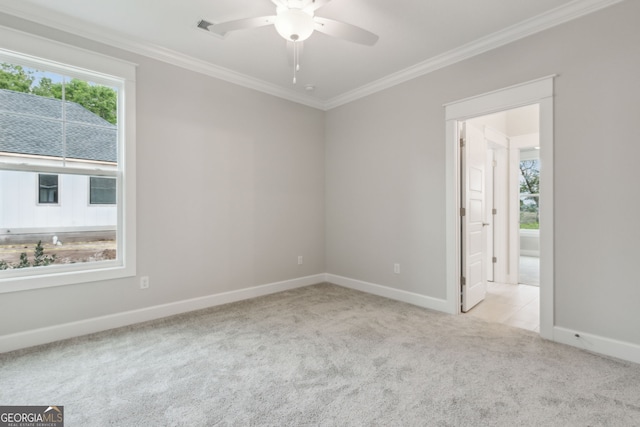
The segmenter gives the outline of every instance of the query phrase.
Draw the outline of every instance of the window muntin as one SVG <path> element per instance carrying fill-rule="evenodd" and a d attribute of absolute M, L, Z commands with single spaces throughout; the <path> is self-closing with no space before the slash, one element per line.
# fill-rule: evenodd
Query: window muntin
<path fill-rule="evenodd" d="M 38 204 L 58 204 L 58 196 L 59 190 L 58 175 L 48 174 L 38 174 Z"/>
<path fill-rule="evenodd" d="M 84 182 L 84 206 L 91 208 L 93 213 L 104 217 L 100 211 L 110 210 L 109 218 L 114 218 L 118 228 L 113 233 L 116 237 L 116 247 L 104 260 L 81 263 L 55 264 L 45 267 L 3 270 L 0 266 L 0 293 L 131 276 L 135 274 L 135 65 L 131 63 L 26 34 L 6 28 L 0 28 L 0 63 L 14 64 L 34 70 L 37 80 L 43 77 L 51 77 L 52 83 L 78 84 L 74 80 L 85 82 L 77 86 L 94 86 L 98 89 L 109 88 L 115 91 L 116 118 L 105 116 L 96 121 L 87 120 L 86 112 L 77 108 L 78 100 L 58 99 L 50 93 L 31 93 L 50 103 L 44 109 L 16 108 L 13 114 L 0 115 L 0 127 L 5 130 L 7 121 L 23 123 L 22 129 L 33 129 L 33 124 L 57 131 L 57 135 L 51 139 L 55 148 L 48 152 L 9 150 L 0 150 L 0 173 L 27 174 L 31 177 L 31 203 L 33 204 L 33 188 L 37 186 L 38 174 L 59 174 L 58 207 L 52 211 L 49 205 L 40 205 L 46 218 L 65 211 L 69 177 L 75 176 Z M 116 183 L 116 205 L 93 205 L 89 203 L 89 176 L 112 178 Z M 15 230 L 5 228 L 6 216 L 0 208 L 0 238 Z M 106 147 L 89 143 L 104 141 L 106 136 L 118 138 L 116 146 Z M 109 157 L 82 156 L 88 146 Z M 15 186 L 8 191 L 0 191 L 0 197 L 6 200 L 7 194 L 15 194 L 20 186 Z M 0 109 L 7 104 L 0 96 Z M 110 227 L 106 225 L 101 227 L 107 231 Z M 7 206 L 2 199 L 0 206 Z M 88 130 L 92 138 L 86 138 Z M 51 108 L 56 103 L 60 108 Z M 42 245 L 51 244 L 43 240 Z M 118 252 L 114 260 L 113 252 Z M 126 127 L 118 124 L 127 123 Z"/>
<path fill-rule="evenodd" d="M 89 177 L 90 182 L 89 189 L 90 193 L 89 198 L 90 205 L 115 205 L 116 203 L 117 184 L 116 179 L 112 178 L 96 177 Z"/>

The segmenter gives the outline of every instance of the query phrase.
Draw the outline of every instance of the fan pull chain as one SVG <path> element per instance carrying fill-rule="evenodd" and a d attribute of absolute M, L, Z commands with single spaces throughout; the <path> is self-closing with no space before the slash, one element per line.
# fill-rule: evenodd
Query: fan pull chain
<path fill-rule="evenodd" d="M 293 80 L 293 84 L 296 84 L 297 80 L 297 72 L 299 71 L 298 52 L 298 45 L 295 41 L 293 44 L 293 59 L 294 65 Z"/>

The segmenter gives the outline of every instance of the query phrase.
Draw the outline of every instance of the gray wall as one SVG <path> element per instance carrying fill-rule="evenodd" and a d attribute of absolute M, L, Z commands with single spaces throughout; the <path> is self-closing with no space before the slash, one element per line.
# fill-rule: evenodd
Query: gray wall
<path fill-rule="evenodd" d="M 438 298 L 445 298 L 445 118 L 442 104 L 556 73 L 555 122 L 555 301 L 556 325 L 640 345 L 640 281 L 636 270 L 639 256 L 640 228 L 636 226 L 640 200 L 636 197 L 637 163 L 640 158 L 637 123 L 640 112 L 640 33 L 636 18 L 640 15 L 640 2 L 630 0 L 327 112 L 326 177 L 327 272 Z M 393 266 L 400 262 L 402 275 L 393 275 Z"/>
<path fill-rule="evenodd" d="M 138 278 L 59 287 L 22 292 L 0 294 L 0 335 L 69 322 L 316 274 L 324 272 L 324 112 L 309 108 L 176 67 L 29 24 L 16 19 L 0 16 L 0 24 L 18 27 L 138 63 L 137 82 L 137 241 L 138 276 L 149 275 L 151 286 L 146 292 L 138 289 Z M 304 265 L 297 266 L 297 255 L 304 255 Z"/>

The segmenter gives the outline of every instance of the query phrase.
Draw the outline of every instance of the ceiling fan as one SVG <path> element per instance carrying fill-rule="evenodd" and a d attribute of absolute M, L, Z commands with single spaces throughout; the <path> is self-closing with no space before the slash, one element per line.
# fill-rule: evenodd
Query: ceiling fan
<path fill-rule="evenodd" d="M 310 37 L 314 31 L 356 43 L 371 46 L 377 42 L 378 36 L 357 26 L 326 18 L 315 16 L 315 11 L 332 0 L 270 0 L 276 5 L 276 15 L 249 18 L 214 24 L 203 20 L 199 22 L 197 26 L 224 37 L 229 32 L 239 30 L 251 29 L 270 25 L 274 25 L 278 33 L 288 42 L 290 62 L 294 65 L 294 74 L 293 83 L 296 84 L 296 73 L 299 69 L 299 57 L 303 41 Z"/>

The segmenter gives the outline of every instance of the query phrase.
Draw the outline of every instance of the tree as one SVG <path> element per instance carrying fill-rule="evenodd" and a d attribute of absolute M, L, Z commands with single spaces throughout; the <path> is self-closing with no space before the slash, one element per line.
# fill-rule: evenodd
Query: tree
<path fill-rule="evenodd" d="M 116 124 L 117 120 L 117 93 L 112 89 L 104 86 L 92 85 L 83 80 L 73 79 L 64 86 L 64 94 L 67 101 L 76 102 L 112 124 Z M 59 91 L 62 92 L 62 82 L 52 85 L 54 95 Z"/>
<path fill-rule="evenodd" d="M 524 160 L 519 163 L 520 175 L 520 192 L 522 197 L 520 199 L 520 228 L 538 228 L 539 220 L 539 177 L 540 173 L 538 160 Z"/>
<path fill-rule="evenodd" d="M 521 175 L 520 184 L 520 193 L 536 195 L 539 195 L 539 177 L 540 173 L 539 168 L 539 160 L 522 160 L 519 165 Z M 533 200 L 537 207 L 539 207 L 539 197 L 530 197 L 529 199 Z"/>
<path fill-rule="evenodd" d="M 0 63 L 0 89 L 5 89 L 18 92 L 29 93 L 34 80 L 30 72 L 26 71 L 23 67 L 16 65 L 4 63 Z"/>
<path fill-rule="evenodd" d="M 54 98 L 58 99 L 62 99 L 61 85 L 54 85 L 51 79 L 46 77 L 42 77 L 38 85 L 33 87 L 31 91 L 35 95 Z"/>

